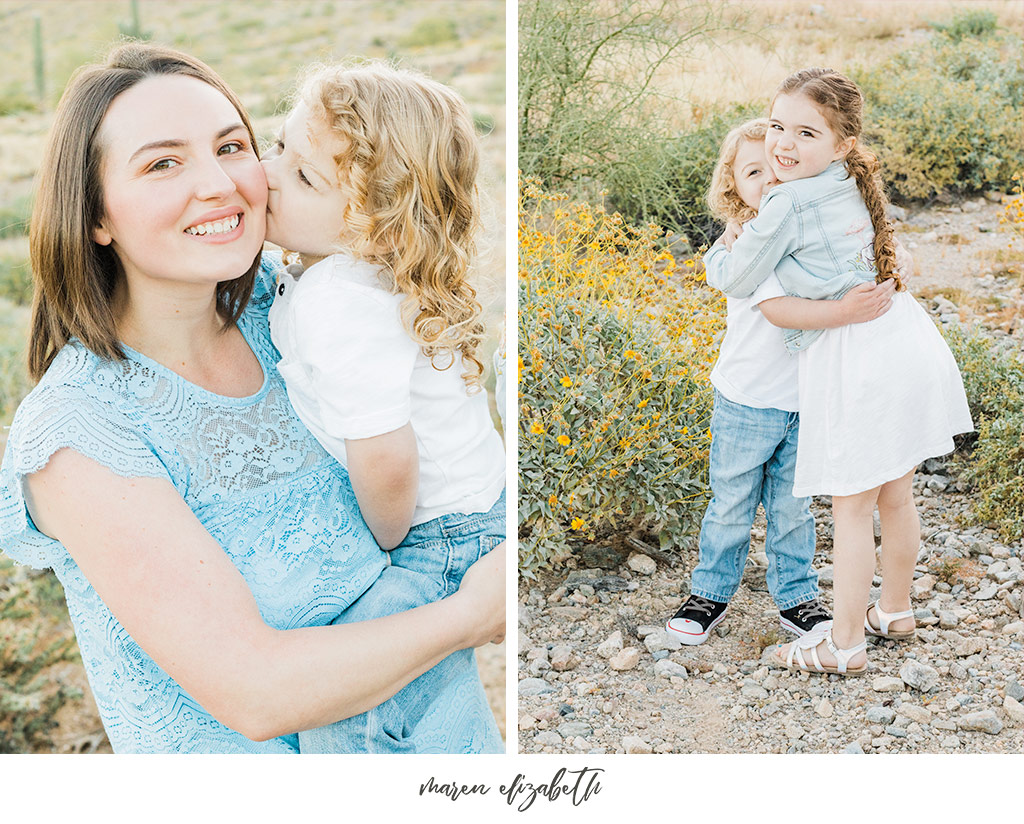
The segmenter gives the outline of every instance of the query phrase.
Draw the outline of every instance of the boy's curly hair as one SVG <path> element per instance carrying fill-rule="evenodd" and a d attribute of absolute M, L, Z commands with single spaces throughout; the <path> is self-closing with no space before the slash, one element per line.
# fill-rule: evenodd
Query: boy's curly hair
<path fill-rule="evenodd" d="M 743 202 L 736 188 L 734 164 L 739 148 L 744 140 L 763 142 L 767 131 L 768 122 L 767 118 L 758 118 L 744 123 L 730 130 L 724 139 L 706 198 L 709 209 L 713 216 L 725 222 L 733 221 L 743 223 L 753 218 L 758 212 Z"/>
<path fill-rule="evenodd" d="M 470 391 L 482 388 L 483 365 L 476 353 L 483 337 L 482 310 L 468 276 L 480 219 L 478 190 L 479 146 L 473 122 L 464 100 L 453 90 L 418 73 L 379 61 L 314 67 L 298 92 L 315 116 L 322 116 L 343 147 L 334 159 L 338 167 L 338 182 L 348 196 L 341 244 L 359 258 L 381 265 L 392 291 L 406 295 L 401 307 L 402 319 L 409 334 L 439 370 L 449 368 L 460 357 L 466 370 L 462 376 Z M 447 360 L 438 366 L 437 357 Z"/>

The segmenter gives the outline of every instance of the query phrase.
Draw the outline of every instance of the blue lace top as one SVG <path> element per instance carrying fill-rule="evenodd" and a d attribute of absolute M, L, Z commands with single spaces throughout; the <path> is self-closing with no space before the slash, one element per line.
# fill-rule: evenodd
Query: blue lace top
<path fill-rule="evenodd" d="M 293 412 L 275 365 L 280 357 L 271 342 L 267 318 L 279 260 L 264 258 L 252 300 L 237 324 L 264 370 L 264 384 L 257 394 L 244 398 L 221 397 L 190 383 L 163 366 L 130 349 L 123 363 L 99 358 L 74 340 L 61 350 L 39 384 L 20 405 L 13 422 L 0 473 L 0 545 L 15 560 L 39 568 L 52 567 L 63 586 L 85 668 L 109 739 L 116 752 L 298 752 L 296 735 L 255 743 L 218 722 L 156 665 L 115 619 L 64 547 L 36 530 L 25 507 L 22 478 L 42 468 L 55 451 L 68 446 L 123 476 L 165 477 L 173 484 L 210 534 L 219 541 L 247 582 L 267 624 L 280 629 L 327 624 L 372 584 L 387 563 L 360 515 L 346 471 L 326 453 Z"/>

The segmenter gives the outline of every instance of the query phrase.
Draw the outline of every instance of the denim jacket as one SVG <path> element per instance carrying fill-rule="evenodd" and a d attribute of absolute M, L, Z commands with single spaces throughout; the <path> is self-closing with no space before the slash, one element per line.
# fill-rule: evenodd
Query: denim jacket
<path fill-rule="evenodd" d="M 872 223 L 853 177 L 849 175 L 843 161 L 836 161 L 816 177 L 785 182 L 770 189 L 761 202 L 758 215 L 747 223 L 730 251 L 720 244 L 713 246 L 704 257 L 707 282 L 732 297 L 748 297 L 774 270 L 787 294 L 812 299 L 838 299 L 853 287 L 875 279 Z M 804 349 L 821 334 L 821 330 L 787 330 L 783 331 L 786 346 L 792 353 Z"/>

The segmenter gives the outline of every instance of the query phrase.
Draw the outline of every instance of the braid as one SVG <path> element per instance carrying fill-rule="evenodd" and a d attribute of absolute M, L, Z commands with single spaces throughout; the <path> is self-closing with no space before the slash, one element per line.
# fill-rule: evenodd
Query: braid
<path fill-rule="evenodd" d="M 846 157 L 845 162 L 848 170 L 855 180 L 870 216 L 874 232 L 873 251 L 877 271 L 876 282 L 881 283 L 889 279 L 895 279 L 897 291 L 903 291 L 905 287 L 896 270 L 896 259 L 893 227 L 886 216 L 887 199 L 884 191 L 879 164 L 875 155 L 862 148 L 858 143 L 853 148 Z"/>
<path fill-rule="evenodd" d="M 862 148 L 859 141 L 862 129 L 863 96 L 855 83 L 834 70 L 826 68 L 812 67 L 794 73 L 785 79 L 776 92 L 776 97 L 780 94 L 804 94 L 818 107 L 839 141 L 852 137 L 857 139 L 845 159 L 846 167 L 855 180 L 862 198 L 869 213 L 874 231 L 873 252 L 877 272 L 876 281 L 895 280 L 897 290 L 902 291 L 906 288 L 896 271 L 894 230 L 886 215 L 887 200 L 882 181 L 879 164 L 875 155 Z"/>

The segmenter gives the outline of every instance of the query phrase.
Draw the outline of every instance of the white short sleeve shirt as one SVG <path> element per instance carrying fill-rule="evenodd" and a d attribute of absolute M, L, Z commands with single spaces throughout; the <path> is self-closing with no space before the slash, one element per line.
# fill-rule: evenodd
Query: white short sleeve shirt
<path fill-rule="evenodd" d="M 411 422 L 419 446 L 420 480 L 413 525 L 453 512 L 474 513 L 489 510 L 505 486 L 504 448 L 491 420 L 485 391 L 469 394 L 465 385 L 461 360 L 445 369 L 436 368 L 406 332 L 399 314 L 404 295 L 388 292 L 380 278 L 378 266 L 338 253 L 313 265 L 297 277 L 282 270 L 270 316 L 272 339 L 282 356 L 278 366 L 297 414 L 326 450 L 346 464 L 344 440 L 368 438 L 390 432 Z"/>
<path fill-rule="evenodd" d="M 798 358 L 790 354 L 785 346 L 783 330 L 771 324 L 763 315 L 758 307 L 761 302 L 770 298 L 785 296 L 786 292 L 776 275 L 771 274 L 749 298 L 727 298 L 727 330 L 722 343 L 718 360 L 710 376 L 711 383 L 730 401 L 755 408 L 774 408 L 795 413 L 799 408 L 798 373 Z"/>

